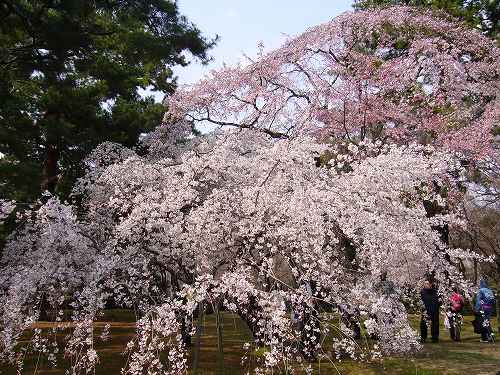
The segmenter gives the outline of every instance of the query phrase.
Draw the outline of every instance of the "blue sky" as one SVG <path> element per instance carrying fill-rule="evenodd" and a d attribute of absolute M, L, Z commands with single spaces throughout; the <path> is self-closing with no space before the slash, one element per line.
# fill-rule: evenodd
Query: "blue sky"
<path fill-rule="evenodd" d="M 255 57 L 257 50 L 257 44 L 262 40 L 266 51 L 280 46 L 284 40 L 286 35 L 296 35 L 301 33 L 309 27 L 326 22 L 345 11 L 350 10 L 352 5 L 352 0 L 252 0 L 177 0 L 180 12 L 186 16 L 208 37 L 212 37 L 217 34 L 221 37 L 218 45 L 210 52 L 214 59 L 207 67 L 195 61 L 187 67 L 174 69 L 175 74 L 179 77 L 179 84 L 187 84 L 196 82 L 211 70 L 222 66 L 223 62 L 231 65 L 241 60 L 244 53 L 251 57 Z"/>

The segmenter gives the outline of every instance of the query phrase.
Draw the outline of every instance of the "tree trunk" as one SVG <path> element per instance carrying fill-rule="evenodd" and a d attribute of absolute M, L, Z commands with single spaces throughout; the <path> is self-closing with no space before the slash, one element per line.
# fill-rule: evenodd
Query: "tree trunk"
<path fill-rule="evenodd" d="M 48 310 L 49 305 L 47 299 L 46 295 L 44 292 L 41 297 L 40 306 L 40 311 L 38 319 L 38 321 L 49 321 Z"/>
<path fill-rule="evenodd" d="M 44 168 L 44 172 L 42 184 L 42 190 L 46 190 L 50 192 L 50 193 L 54 193 L 58 182 L 59 174 L 59 167 L 58 165 L 60 157 L 60 152 L 57 146 L 52 144 L 47 144 L 46 157 Z"/>
<path fill-rule="evenodd" d="M 255 296 L 252 295 L 248 297 L 249 303 L 245 306 L 238 310 L 238 314 L 248 327 L 257 343 L 260 341 L 258 335 L 259 331 L 258 321 L 259 312 L 261 312 L 261 308 L 258 305 Z"/>
<path fill-rule="evenodd" d="M 177 319 L 181 325 L 181 330 L 180 334 L 181 334 L 182 341 L 186 347 L 191 347 L 192 342 L 192 338 L 190 333 L 191 327 L 191 322 L 186 321 L 185 317 L 177 313 Z M 171 280 L 171 284 L 172 290 L 174 294 L 180 290 L 180 283 L 178 277 L 173 273 L 170 274 Z"/>
<path fill-rule="evenodd" d="M 497 331 L 500 335 L 500 278 L 497 278 L 496 283 L 496 295 L 495 293 L 496 298 L 495 303 L 496 307 Z M 499 271 L 499 272 L 496 274 L 500 276 L 500 268 L 499 270 L 497 267 L 497 271 Z"/>
<path fill-rule="evenodd" d="M 60 156 L 60 153 L 56 145 L 50 144 L 46 144 L 46 158 L 44 167 L 43 180 L 41 184 L 41 191 L 48 191 L 54 195 L 57 185 L 59 176 L 59 169 L 58 164 Z M 47 308 L 48 310 L 48 305 L 45 294 L 43 293 L 40 307 L 39 321 L 47 321 L 48 319 Z"/>
<path fill-rule="evenodd" d="M 299 319 L 298 327 L 301 335 L 300 346 L 300 350 L 302 355 L 306 360 L 311 361 L 316 361 L 316 347 L 320 341 L 319 326 L 319 319 L 317 311 L 314 309 L 312 309 L 305 305 L 302 305 L 303 310 Z"/>
<path fill-rule="evenodd" d="M 497 287 L 497 291 L 496 296 L 497 294 L 496 305 L 496 309 L 497 327 L 497 331 L 500 335 L 500 303 L 499 299 L 500 293 L 500 287 Z"/>

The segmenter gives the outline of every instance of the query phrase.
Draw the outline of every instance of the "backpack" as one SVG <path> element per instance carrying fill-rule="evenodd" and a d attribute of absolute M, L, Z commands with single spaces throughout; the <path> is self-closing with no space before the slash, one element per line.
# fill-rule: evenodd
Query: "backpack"
<path fill-rule="evenodd" d="M 462 310 L 463 306 L 463 298 L 458 294 L 456 293 L 452 295 L 451 300 L 451 306 L 453 311 L 455 312 L 459 312 Z"/>
<path fill-rule="evenodd" d="M 491 289 L 487 288 L 485 288 L 481 290 L 483 296 L 482 300 L 483 304 L 493 305 L 495 302 L 495 297 Z"/>

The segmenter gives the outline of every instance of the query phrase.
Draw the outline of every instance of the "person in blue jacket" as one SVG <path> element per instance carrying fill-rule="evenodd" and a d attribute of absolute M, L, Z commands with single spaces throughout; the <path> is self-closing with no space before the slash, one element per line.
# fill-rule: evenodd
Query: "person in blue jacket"
<path fill-rule="evenodd" d="M 481 342 L 488 342 L 492 341 L 492 333 L 491 324 L 490 320 L 493 312 L 493 308 L 495 303 L 495 298 L 492 290 L 488 287 L 487 282 L 484 278 L 481 278 L 475 304 L 474 309 L 477 313 L 481 315 L 482 319 Z"/>

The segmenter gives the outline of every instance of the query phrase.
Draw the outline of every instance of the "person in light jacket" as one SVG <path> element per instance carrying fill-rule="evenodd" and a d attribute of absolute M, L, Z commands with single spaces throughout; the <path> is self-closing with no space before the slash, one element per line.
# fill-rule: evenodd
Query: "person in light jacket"
<path fill-rule="evenodd" d="M 480 314 L 482 321 L 481 342 L 489 342 L 493 340 L 492 333 L 491 324 L 490 320 L 493 312 L 493 308 L 495 303 L 495 297 L 492 290 L 488 286 L 487 281 L 483 278 L 481 278 L 475 304 L 474 309 L 476 313 Z"/>

